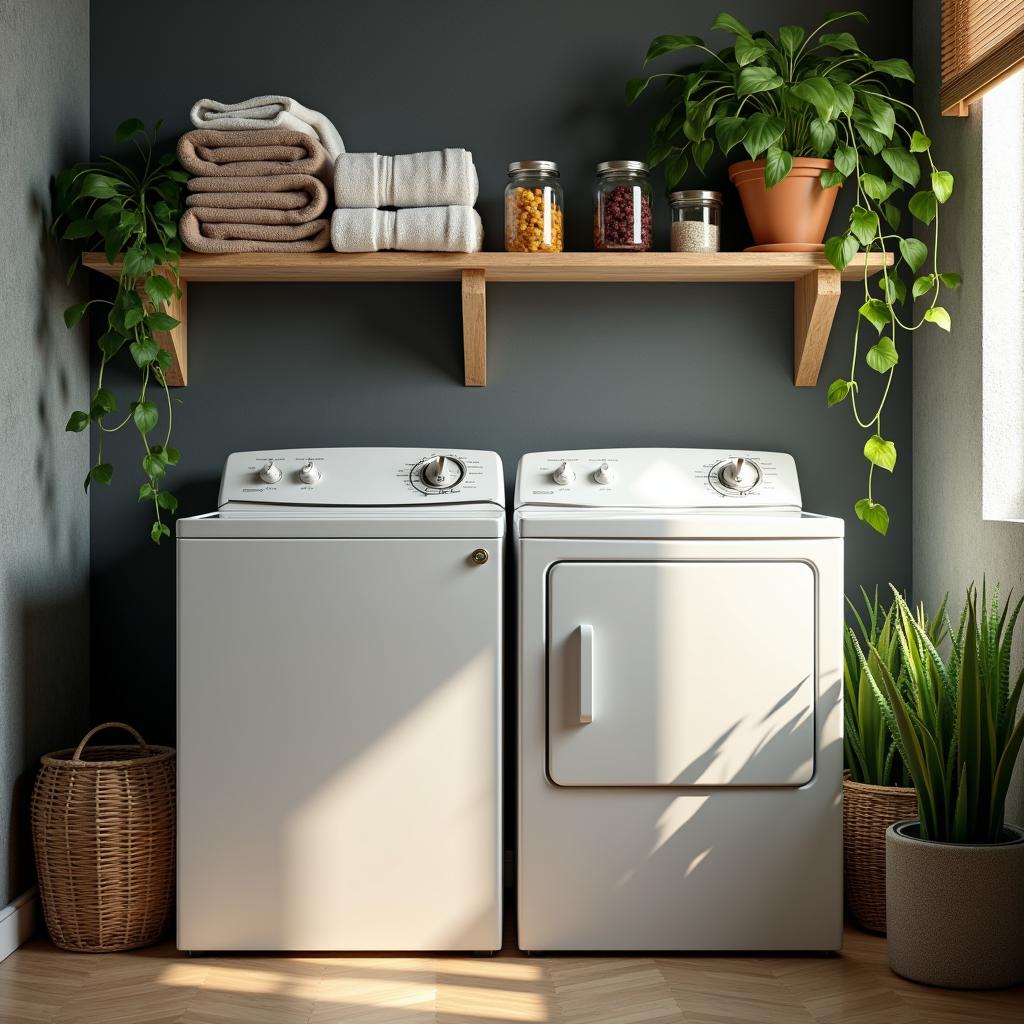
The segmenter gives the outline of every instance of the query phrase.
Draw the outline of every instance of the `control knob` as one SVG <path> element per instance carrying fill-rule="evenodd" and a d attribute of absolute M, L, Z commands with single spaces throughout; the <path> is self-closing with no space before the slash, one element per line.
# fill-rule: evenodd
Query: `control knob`
<path fill-rule="evenodd" d="M 319 483 L 322 478 L 320 470 L 314 465 L 312 461 L 309 461 L 299 469 L 299 478 L 302 483 L 308 485 L 314 485 Z"/>
<path fill-rule="evenodd" d="M 465 473 L 465 468 L 460 461 L 451 456 L 438 455 L 426 463 L 422 471 L 423 480 L 428 486 L 439 489 L 449 489 L 457 485 L 462 479 Z"/>
<path fill-rule="evenodd" d="M 272 461 L 267 461 L 259 471 L 258 475 L 261 480 L 268 484 L 275 484 L 281 480 L 282 476 L 282 470 Z"/>
<path fill-rule="evenodd" d="M 740 457 L 736 457 L 723 465 L 718 472 L 718 477 L 721 484 L 728 489 L 742 493 L 750 490 L 758 484 L 761 478 L 761 473 L 756 463 L 751 460 Z"/>
<path fill-rule="evenodd" d="M 602 463 L 594 473 L 594 480 L 600 485 L 607 485 L 613 482 L 615 475 L 614 471 L 608 463 Z"/>
<path fill-rule="evenodd" d="M 576 478 L 576 474 L 567 462 L 563 461 L 559 466 L 552 474 L 554 482 L 560 486 L 565 486 L 574 482 Z"/>

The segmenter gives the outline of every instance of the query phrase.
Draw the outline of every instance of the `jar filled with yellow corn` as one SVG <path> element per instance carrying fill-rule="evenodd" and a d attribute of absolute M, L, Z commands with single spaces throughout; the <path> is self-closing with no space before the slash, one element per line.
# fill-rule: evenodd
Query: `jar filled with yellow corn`
<path fill-rule="evenodd" d="M 564 245 L 563 194 L 557 163 L 551 161 L 528 160 L 510 163 L 508 170 L 509 181 L 505 191 L 505 250 L 511 252 L 562 252 Z"/>

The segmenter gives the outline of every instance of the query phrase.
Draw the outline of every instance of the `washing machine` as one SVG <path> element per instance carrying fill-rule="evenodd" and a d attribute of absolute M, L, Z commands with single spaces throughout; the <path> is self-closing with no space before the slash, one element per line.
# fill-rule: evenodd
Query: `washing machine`
<path fill-rule="evenodd" d="M 501 946 L 501 700 L 504 486 L 500 459 L 495 453 L 459 449 L 331 448 L 234 452 L 224 466 L 217 512 L 178 521 L 178 946 L 185 951 L 297 950 L 492 951 Z"/>
<path fill-rule="evenodd" d="M 602 449 L 528 454 L 519 462 L 513 522 L 519 602 L 518 938 L 527 951 L 719 950 L 724 951 L 837 950 L 842 932 L 842 709 L 843 521 L 803 512 L 795 461 L 783 453 L 687 449 Z"/>

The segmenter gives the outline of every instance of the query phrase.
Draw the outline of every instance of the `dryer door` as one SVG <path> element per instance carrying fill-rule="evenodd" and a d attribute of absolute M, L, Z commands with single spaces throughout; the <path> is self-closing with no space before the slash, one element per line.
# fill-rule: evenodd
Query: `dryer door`
<path fill-rule="evenodd" d="M 810 565 L 801 561 L 708 561 L 664 562 L 565 562 L 554 565 L 549 576 L 548 719 L 548 770 L 552 782 L 564 786 L 798 786 L 812 779 L 814 767 L 815 632 L 815 573 Z"/>

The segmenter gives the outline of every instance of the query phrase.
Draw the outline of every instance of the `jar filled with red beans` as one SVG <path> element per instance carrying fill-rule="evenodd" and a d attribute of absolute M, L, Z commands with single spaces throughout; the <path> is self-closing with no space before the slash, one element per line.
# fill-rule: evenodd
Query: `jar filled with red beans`
<path fill-rule="evenodd" d="M 595 191 L 594 226 L 594 248 L 599 251 L 650 251 L 652 238 L 652 198 L 648 166 L 641 161 L 627 160 L 614 160 L 598 163 Z"/>

